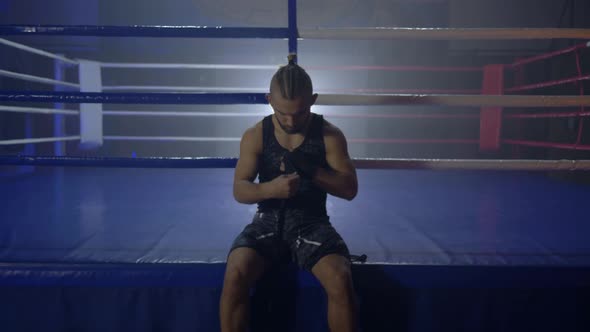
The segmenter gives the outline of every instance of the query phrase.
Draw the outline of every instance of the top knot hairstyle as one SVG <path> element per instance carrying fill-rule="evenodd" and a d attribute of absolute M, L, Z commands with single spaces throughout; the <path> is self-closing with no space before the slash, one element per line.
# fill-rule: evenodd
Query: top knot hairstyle
<path fill-rule="evenodd" d="M 271 92 L 273 87 L 278 88 L 278 91 L 284 99 L 292 100 L 298 97 L 304 97 L 311 96 L 313 92 L 312 82 L 310 77 L 305 70 L 296 63 L 296 54 L 292 53 L 288 55 L 288 64 L 279 68 L 272 78 L 271 83 Z"/>

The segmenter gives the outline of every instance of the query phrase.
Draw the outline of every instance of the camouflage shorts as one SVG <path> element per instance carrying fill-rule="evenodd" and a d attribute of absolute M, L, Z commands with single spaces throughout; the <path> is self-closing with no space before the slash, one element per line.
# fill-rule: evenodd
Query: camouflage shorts
<path fill-rule="evenodd" d="M 237 237 L 233 243 L 230 251 L 237 248 L 246 247 L 254 249 L 273 264 L 293 260 L 300 268 L 310 271 L 315 264 L 323 257 L 330 254 L 338 254 L 348 259 L 350 255 L 346 244 L 331 224 L 328 216 L 308 216 L 297 210 L 285 210 L 284 220 L 280 221 L 278 209 L 265 212 L 258 212 L 254 215 L 252 223 L 248 224 L 245 228 Z"/>

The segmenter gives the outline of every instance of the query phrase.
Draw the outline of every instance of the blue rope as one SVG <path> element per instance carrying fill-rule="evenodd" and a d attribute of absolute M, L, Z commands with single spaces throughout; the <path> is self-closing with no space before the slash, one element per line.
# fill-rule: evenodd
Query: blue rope
<path fill-rule="evenodd" d="M 96 103 L 137 104 L 203 104 L 214 105 L 237 104 L 266 104 L 267 101 L 264 93 L 108 93 L 86 92 L 26 91 L 0 91 L 0 101 L 19 102 L 65 103 Z"/>
<path fill-rule="evenodd" d="M 142 158 L 122 158 L 100 157 L 64 157 L 42 156 L 0 156 L 0 165 L 23 165 L 46 166 L 66 166 L 89 167 L 110 167 L 133 168 L 234 168 L 237 162 L 237 158 L 208 158 L 204 157 L 198 158 L 176 158 L 164 157 Z"/>
<path fill-rule="evenodd" d="M 162 37 L 167 38 L 171 37 L 194 38 L 251 38 L 284 39 L 289 38 L 291 33 L 288 28 L 238 27 L 202 26 L 144 26 L 140 25 L 132 26 L 109 26 L 87 25 L 0 25 L 0 35 L 43 35 L 66 36 L 91 36 L 114 37 Z"/>

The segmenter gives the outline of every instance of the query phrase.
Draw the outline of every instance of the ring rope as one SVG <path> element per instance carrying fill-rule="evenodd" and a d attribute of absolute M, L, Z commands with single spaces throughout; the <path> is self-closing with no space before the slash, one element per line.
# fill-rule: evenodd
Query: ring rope
<path fill-rule="evenodd" d="M 300 37 L 304 39 L 322 39 L 343 40 L 357 39 L 368 40 L 379 39 L 444 40 L 511 40 L 534 39 L 590 39 L 590 29 L 567 29 L 545 28 L 414 28 L 392 27 L 348 28 L 323 28 L 320 27 L 311 29 L 299 29 Z"/>
<path fill-rule="evenodd" d="M 56 137 L 38 138 L 26 139 L 4 140 L 0 140 L 0 145 L 17 145 L 21 144 L 42 143 L 52 142 L 67 141 L 80 140 L 81 136 L 70 136 L 66 137 Z"/>
<path fill-rule="evenodd" d="M 110 110 L 108 111 L 103 111 L 103 115 L 108 116 L 135 116 L 174 117 L 263 117 L 272 114 L 269 112 L 265 113 L 261 112 L 194 112 L 154 111 L 136 111 L 114 110 Z"/>
<path fill-rule="evenodd" d="M 252 65 L 230 64 L 193 64 L 171 63 L 119 63 L 103 62 L 99 64 L 103 68 L 132 69 L 233 69 L 256 70 L 277 70 L 281 65 Z"/>
<path fill-rule="evenodd" d="M 263 93 L 267 93 L 269 89 L 268 87 L 221 87 L 199 86 L 103 86 L 102 89 L 104 91 L 167 91 L 190 92 L 244 92 Z"/>
<path fill-rule="evenodd" d="M 590 170 L 590 160 L 494 160 L 484 159 L 480 160 L 474 159 L 368 159 L 355 159 L 354 163 L 357 168 L 380 169 L 429 169 L 452 170 L 506 170 L 517 171 L 515 170 L 528 171 L 586 171 Z"/>
<path fill-rule="evenodd" d="M 383 158 L 354 158 L 353 163 L 358 169 L 416 169 L 439 170 L 481 170 L 504 171 L 590 171 L 590 160 L 519 160 L 461 159 L 405 159 Z M 151 168 L 234 168 L 238 158 L 211 158 L 207 157 L 187 158 L 154 157 L 150 158 L 116 158 L 86 157 L 55 157 L 33 156 L 0 156 L 0 165 L 27 165 L 52 166 L 116 167 Z"/>
<path fill-rule="evenodd" d="M 557 118 L 580 117 L 590 117 L 590 111 L 586 111 L 584 112 L 567 112 L 551 113 L 543 112 L 539 113 L 521 114 L 504 114 L 502 118 L 509 119 L 532 119 L 553 118 Z"/>
<path fill-rule="evenodd" d="M 120 141 L 175 141 L 182 142 L 180 141 L 191 142 L 239 142 L 241 138 L 237 137 L 198 137 L 176 136 L 104 136 L 103 139 L 105 140 Z"/>
<path fill-rule="evenodd" d="M 519 59 L 510 64 L 506 64 L 506 68 L 511 69 L 517 69 L 525 65 L 554 57 L 590 47 L 590 40 L 589 42 L 578 44 L 571 47 L 566 48 L 559 50 L 547 53 L 536 55 L 530 57 Z"/>
<path fill-rule="evenodd" d="M 131 92 L 138 91 L 173 92 L 211 92 L 242 93 L 246 92 L 257 93 L 268 93 L 269 87 L 248 87 L 192 86 L 147 86 L 103 86 L 102 91 L 118 91 Z M 391 93 L 402 94 L 423 93 L 446 94 L 480 94 L 480 89 L 463 89 L 459 90 L 445 89 L 375 89 L 353 88 L 341 88 L 321 89 L 315 91 L 321 93 L 354 93 L 358 94 L 375 93 Z"/>
<path fill-rule="evenodd" d="M 58 85 L 70 87 L 78 89 L 80 88 L 80 84 L 73 83 L 42 77 L 31 75 L 13 72 L 0 69 L 0 76 L 3 76 L 16 79 L 33 82 L 47 84 Z"/>
<path fill-rule="evenodd" d="M 88 25 L 0 25 L 0 35 L 38 35 L 61 36 L 128 37 L 146 37 L 169 38 L 254 38 L 285 39 L 290 37 L 290 29 L 284 28 L 231 27 L 213 26 L 166 26 L 144 25 L 122 26 Z"/>
<path fill-rule="evenodd" d="M 448 106 L 499 107 L 569 107 L 590 106 L 590 96 L 577 95 L 559 96 L 529 95 L 447 95 L 405 94 L 320 94 L 315 105 L 443 105 Z M 16 91 L 0 91 L 0 101 L 19 102 L 23 101 L 36 102 L 89 103 L 151 104 L 199 104 L 203 105 L 244 104 L 267 104 L 265 93 L 106 93 L 84 92 Z"/>
<path fill-rule="evenodd" d="M 122 63 L 104 62 L 99 65 L 103 68 L 132 69 L 221 69 L 265 70 L 276 70 L 282 65 L 255 65 L 233 64 L 203 64 L 169 63 Z M 403 72 L 401 71 L 427 72 L 481 72 L 483 67 L 459 67 L 437 66 L 368 66 L 354 65 L 332 66 L 315 66 L 311 65 L 306 67 L 307 71 L 319 70 L 351 71 L 362 70 L 389 71 Z"/>
<path fill-rule="evenodd" d="M 163 111 L 135 111 L 114 110 L 110 111 L 103 111 L 103 115 L 108 116 L 138 116 L 171 117 L 263 117 L 272 113 L 268 112 L 265 113 L 261 112 L 185 112 Z M 479 118 L 479 114 L 423 114 L 401 113 L 386 114 L 364 113 L 351 113 L 347 114 L 339 113 L 326 113 L 322 112 L 323 115 L 332 118 L 447 118 L 451 117 L 458 118 Z"/>
<path fill-rule="evenodd" d="M 47 108 L 27 107 L 8 106 L 4 105 L 0 105 L 0 111 L 16 112 L 21 113 L 28 113 L 51 114 L 75 115 L 79 115 L 80 111 L 71 110 L 51 109 Z"/>
<path fill-rule="evenodd" d="M 503 139 L 501 144 L 507 144 L 514 145 L 535 147 L 550 148 L 555 148 L 571 150 L 584 151 L 590 151 L 590 146 L 583 144 L 561 143 L 552 142 L 534 141 L 525 140 Z"/>
<path fill-rule="evenodd" d="M 376 27 L 360 28 L 356 27 L 342 28 L 306 28 L 298 30 L 299 37 L 306 39 L 397 39 L 460 40 L 471 39 L 486 40 L 531 39 L 583 39 L 590 40 L 590 29 L 542 28 L 432 28 Z M 38 35 L 128 37 L 154 37 L 171 38 L 180 37 L 203 38 L 266 38 L 283 39 L 291 37 L 291 32 L 289 28 L 263 28 L 241 27 L 203 26 L 159 26 L 137 25 L 131 26 L 69 25 L 0 25 L 0 35 Z"/>
<path fill-rule="evenodd" d="M 104 136 L 103 140 L 122 141 L 148 141 L 187 142 L 239 142 L 241 137 L 207 137 L 185 136 Z M 400 139 L 378 138 L 353 138 L 346 140 L 350 143 L 397 144 L 403 143 L 406 144 L 478 144 L 480 140 L 474 139 Z"/>
<path fill-rule="evenodd" d="M 383 94 L 369 95 L 323 94 L 318 97 L 316 105 L 337 105 L 341 106 L 348 105 L 434 105 L 457 106 L 504 107 L 561 107 L 590 106 L 590 96 L 556 96 L 534 95 L 408 95 Z"/>
<path fill-rule="evenodd" d="M 80 111 L 70 110 L 52 109 L 48 108 L 26 107 L 8 106 L 4 105 L 0 105 L 0 111 L 14 112 L 21 113 L 29 113 L 48 114 L 52 114 L 75 115 L 79 115 Z"/>
<path fill-rule="evenodd" d="M 18 43 L 1 38 L 0 39 L 0 43 L 11 47 L 30 52 L 31 53 L 47 57 L 64 62 L 70 64 L 74 65 L 78 65 L 79 63 L 78 61 L 54 54 Z"/>

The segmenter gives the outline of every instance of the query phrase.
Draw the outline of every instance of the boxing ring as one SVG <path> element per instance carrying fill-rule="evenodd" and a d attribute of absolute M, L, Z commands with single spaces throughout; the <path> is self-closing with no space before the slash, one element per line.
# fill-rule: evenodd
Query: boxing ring
<path fill-rule="evenodd" d="M 2 44 L 51 58 L 64 66 L 79 66 L 80 82 L 65 82 L 59 78 L 36 78 L 3 70 L 2 75 L 57 86 L 53 91 L 0 91 L 1 111 L 49 114 L 53 118 L 55 137 L 0 141 L 4 145 L 25 145 L 22 155 L 0 156 L 0 329 L 8 331 L 219 331 L 218 308 L 227 252 L 234 238 L 251 219 L 256 206 L 237 204 L 232 197 L 234 158 L 124 158 L 68 156 L 63 142 L 73 141 L 93 150 L 108 140 L 206 142 L 220 140 L 237 143 L 240 138 L 107 136 L 102 133 L 102 117 L 129 116 L 164 117 L 260 116 L 268 113 L 254 114 L 101 110 L 106 104 L 265 104 L 264 91 L 237 88 L 108 86 L 100 85 L 100 68 L 130 68 L 134 64 L 106 63 L 63 57 L 3 39 Z M 351 202 L 329 197 L 327 207 L 332 223 L 355 254 L 367 254 L 367 261 L 353 263 L 353 276 L 360 305 L 361 331 L 530 331 L 587 331 L 590 327 L 590 228 L 587 205 L 590 195 L 590 186 L 546 175 L 589 171 L 589 160 L 464 160 L 367 158 L 353 160 L 358 169 L 359 195 Z M 577 77 L 503 87 L 503 71 L 588 47 L 584 43 L 569 49 L 520 60 L 510 65 L 492 65 L 481 68 L 376 67 L 330 68 L 343 70 L 480 71 L 484 80 L 482 90 L 374 91 L 362 89 L 321 93 L 318 105 L 435 105 L 475 107 L 475 113 L 432 114 L 432 118 L 479 118 L 481 131 L 479 139 L 437 141 L 376 138 L 351 138 L 349 143 L 412 144 L 477 144 L 482 151 L 498 149 L 499 145 L 536 146 L 575 150 L 590 150 L 581 140 L 586 108 L 590 103 L 581 86 L 579 95 L 516 95 L 512 93 L 587 80 L 589 76 L 579 71 Z M 295 1 L 289 1 L 289 27 L 277 28 L 0 26 L 1 35 L 59 35 L 225 38 L 287 38 L 290 52 L 297 52 L 297 38 L 325 39 L 549 39 L 553 38 L 590 39 L 590 31 L 569 29 L 297 29 Z M 326 331 L 325 297 L 319 284 L 311 274 L 286 266 L 264 278 L 253 292 L 253 331 Z M 540 117 L 559 118 L 568 116 L 581 121 L 575 143 L 536 142 L 516 137 L 500 137 L 503 122 Z M 232 69 L 232 65 L 182 64 L 135 64 L 143 69 L 166 67 Z M 80 133 L 68 135 L 62 125 L 65 116 L 80 117 Z M 54 156 L 36 156 L 32 144 L 54 143 Z M 391 113 L 371 115 L 384 120 L 428 115 Z M 55 108 L 13 105 L 17 103 L 55 103 Z M 267 70 L 277 66 L 240 65 L 240 69 Z M 80 104 L 80 110 L 63 109 L 63 103 Z M 534 107 L 555 108 L 550 112 L 529 112 Z M 362 115 L 332 114 L 330 116 L 358 119 Z M 559 112 L 563 106 L 580 108 L 576 111 Z"/>

